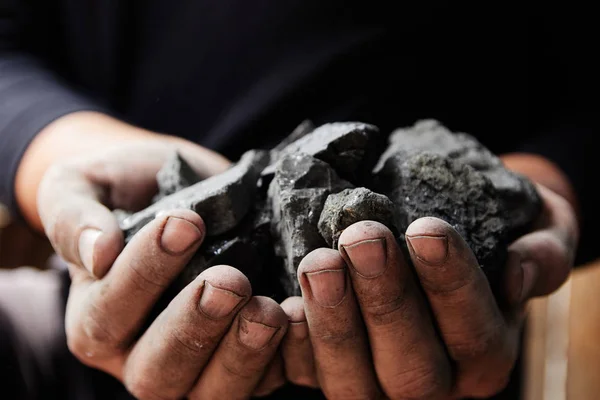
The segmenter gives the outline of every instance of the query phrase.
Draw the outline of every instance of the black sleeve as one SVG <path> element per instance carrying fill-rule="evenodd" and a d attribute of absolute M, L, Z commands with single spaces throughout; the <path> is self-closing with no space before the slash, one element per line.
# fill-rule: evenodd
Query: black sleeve
<path fill-rule="evenodd" d="M 16 208 L 14 197 L 14 178 L 21 158 L 27 146 L 39 131 L 57 118 L 73 112 L 85 110 L 100 110 L 100 108 L 62 83 L 27 47 L 24 37 L 29 15 L 25 0 L 0 0 L 0 202 L 8 206 L 14 214 Z"/>

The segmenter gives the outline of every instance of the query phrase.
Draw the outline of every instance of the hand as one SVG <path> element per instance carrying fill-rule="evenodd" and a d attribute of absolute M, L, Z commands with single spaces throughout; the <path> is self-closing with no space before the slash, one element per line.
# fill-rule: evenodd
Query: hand
<path fill-rule="evenodd" d="M 364 221 L 347 228 L 340 238 L 339 250 L 319 249 L 309 254 L 302 262 L 298 272 L 303 298 L 288 299 L 282 305 L 292 323 L 282 345 L 286 375 L 289 380 L 301 385 L 320 386 L 329 399 L 367 398 L 416 399 L 450 399 L 468 397 L 489 397 L 505 387 L 519 351 L 519 336 L 527 299 L 552 292 L 564 282 L 572 265 L 577 239 L 577 224 L 573 209 L 565 199 L 541 185 L 539 191 L 544 203 L 544 211 L 534 231 L 520 238 L 510 246 L 505 286 L 509 307 L 502 310 L 495 301 L 487 281 L 469 247 L 450 225 L 436 218 L 422 218 L 411 224 L 406 232 L 413 269 L 406 261 L 389 229 L 379 223 Z"/>
<path fill-rule="evenodd" d="M 93 153 L 54 162 L 45 174 L 39 186 L 38 209 L 43 226 L 56 251 L 67 261 L 72 280 L 66 312 L 66 332 L 69 349 L 85 364 L 109 373 L 121 381 L 139 399 L 173 399 L 187 396 L 191 399 L 247 398 L 255 391 L 267 369 L 273 364 L 278 346 L 287 329 L 287 317 L 279 305 L 269 298 L 252 297 L 250 283 L 242 273 L 232 267 L 218 266 L 206 270 L 177 295 L 146 331 L 141 332 L 151 310 L 160 296 L 186 265 L 205 237 L 205 226 L 200 216 L 189 210 L 173 210 L 160 215 L 147 225 L 124 247 L 123 236 L 110 208 L 135 210 L 147 204 L 156 190 L 155 174 L 176 147 L 189 161 L 194 161 L 197 172 L 205 176 L 228 165 L 223 158 L 191 143 L 155 134 L 136 134 L 125 140 L 117 140 L 110 146 L 99 146 Z M 271 385 L 283 381 L 271 373 Z"/>

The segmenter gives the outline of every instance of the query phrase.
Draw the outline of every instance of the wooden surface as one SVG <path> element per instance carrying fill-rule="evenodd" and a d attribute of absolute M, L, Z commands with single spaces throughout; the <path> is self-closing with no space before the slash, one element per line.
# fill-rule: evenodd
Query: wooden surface
<path fill-rule="evenodd" d="M 600 262 L 596 262 L 576 270 L 561 289 L 547 298 L 532 301 L 526 334 L 525 353 L 525 377 L 524 400 L 589 400 L 600 399 Z"/>

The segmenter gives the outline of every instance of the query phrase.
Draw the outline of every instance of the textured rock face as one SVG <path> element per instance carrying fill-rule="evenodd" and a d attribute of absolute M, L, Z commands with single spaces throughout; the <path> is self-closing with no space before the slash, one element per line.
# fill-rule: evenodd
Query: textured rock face
<path fill-rule="evenodd" d="M 325 203 L 318 222 L 318 230 L 329 246 L 335 249 L 337 248 L 338 240 L 344 229 L 357 222 L 365 220 L 369 220 L 376 221 L 388 226 L 392 231 L 399 232 L 397 227 L 399 222 L 394 203 L 386 196 L 373 192 L 368 189 L 362 187 L 354 189 L 346 189 L 338 193 L 329 195 Z"/>
<path fill-rule="evenodd" d="M 367 124 L 355 122 L 325 124 L 309 132 L 313 124 L 305 121 L 292 133 L 291 137 L 298 137 L 296 141 L 284 140 L 279 150 L 272 157 L 275 161 L 287 155 L 302 153 L 312 156 L 327 163 L 344 179 L 354 180 L 363 178 L 364 173 L 377 160 L 377 146 L 379 138 L 379 131 L 375 126 Z M 274 173 L 275 163 L 273 163 L 263 171 L 263 176 L 268 178 Z"/>
<path fill-rule="evenodd" d="M 261 172 L 268 162 L 268 156 L 266 152 L 260 151 L 249 151 L 243 155 L 238 163 L 223 173 L 209 178 L 163 198 L 143 210 L 121 219 L 120 228 L 125 231 L 126 241 L 155 217 L 158 212 L 180 208 L 193 210 L 203 217 L 209 236 L 222 234 L 235 227 L 242 219 L 252 206 L 255 193 L 257 188 L 256 184 Z"/>
<path fill-rule="evenodd" d="M 184 189 L 200 181 L 200 178 L 184 159 L 176 151 L 173 155 L 157 173 L 157 180 L 159 192 L 154 200 L 155 202 L 164 197 L 168 196 Z"/>
<path fill-rule="evenodd" d="M 404 160 L 399 156 L 390 157 L 380 173 L 389 186 L 385 193 L 397 207 L 399 214 L 399 229 L 403 233 L 410 223 L 421 217 L 432 216 L 445 220 L 457 230 L 470 246 L 488 277 L 495 277 L 505 260 L 507 243 L 513 222 L 505 218 L 506 206 L 498 197 L 499 192 L 487 177 L 470 166 L 432 153 L 421 153 Z"/>
<path fill-rule="evenodd" d="M 299 294 L 299 286 L 295 278 L 298 266 L 303 257 L 314 249 L 327 246 L 325 241 L 318 231 L 317 224 L 327 197 L 332 193 L 336 193 L 343 189 L 351 186 L 351 184 L 339 178 L 334 170 L 326 163 L 306 154 L 301 153 L 284 155 L 277 165 L 274 177 L 269 187 L 268 196 L 269 205 L 272 211 L 271 230 L 273 234 L 275 253 L 284 260 L 285 272 L 282 281 L 288 293 Z"/>
<path fill-rule="evenodd" d="M 503 168 L 501 161 L 474 138 L 466 134 L 453 134 L 436 121 L 428 120 L 394 131 L 384 152 L 376 126 L 360 123 L 332 123 L 316 128 L 307 120 L 271 151 L 250 151 L 234 166 L 224 173 L 201 182 L 184 160 L 175 155 L 157 176 L 160 192 L 151 207 L 134 214 L 115 212 L 128 239 L 155 216 L 157 212 L 181 207 L 195 210 L 204 218 L 209 236 L 170 291 L 171 297 L 206 268 L 218 264 L 230 264 L 249 276 L 254 292 L 279 298 L 300 293 L 296 273 L 299 263 L 306 254 L 319 247 L 336 247 L 341 232 L 353 223 L 363 220 L 376 220 L 388 226 L 404 247 L 404 232 L 411 222 L 425 216 L 438 217 L 453 225 L 471 247 L 493 288 L 500 282 L 508 244 L 529 228 L 541 211 L 541 201 L 533 185 L 526 179 Z"/>

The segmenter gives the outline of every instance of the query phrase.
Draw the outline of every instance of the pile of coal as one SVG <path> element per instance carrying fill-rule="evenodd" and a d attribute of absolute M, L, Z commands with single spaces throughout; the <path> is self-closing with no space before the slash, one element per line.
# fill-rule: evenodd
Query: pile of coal
<path fill-rule="evenodd" d="M 541 211 L 541 201 L 532 183 L 525 178 L 505 169 L 500 160 L 473 137 L 463 133 L 453 133 L 434 120 L 424 120 L 411 127 L 396 130 L 389 136 L 387 146 L 377 127 L 363 123 L 331 123 L 316 128 L 307 120 L 279 145 L 268 151 L 252 150 L 244 154 L 236 164 L 222 174 L 201 181 L 181 156 L 175 154 L 157 175 L 159 192 L 151 206 L 136 213 L 116 212 L 127 241 L 160 211 L 178 208 L 192 209 L 202 216 L 207 228 L 207 239 L 171 289 L 174 294 L 205 269 L 218 264 L 227 264 L 238 268 L 249 277 L 255 293 L 281 298 L 300 293 L 295 271 L 306 254 L 320 247 L 337 247 L 338 238 L 345 228 L 360 220 L 375 220 L 389 227 L 405 248 L 404 233 L 409 224 L 420 217 L 431 216 L 440 218 L 451 224 L 469 244 L 493 288 L 497 286 L 507 254 L 507 244 L 528 230 Z"/>

